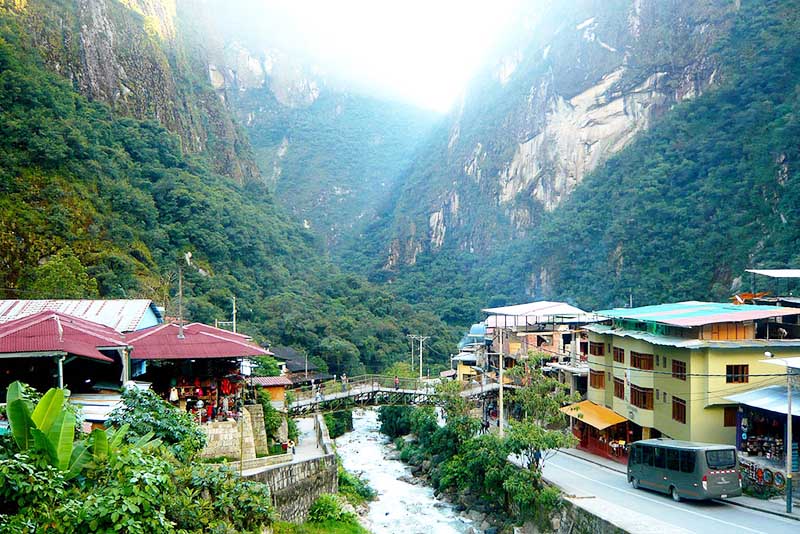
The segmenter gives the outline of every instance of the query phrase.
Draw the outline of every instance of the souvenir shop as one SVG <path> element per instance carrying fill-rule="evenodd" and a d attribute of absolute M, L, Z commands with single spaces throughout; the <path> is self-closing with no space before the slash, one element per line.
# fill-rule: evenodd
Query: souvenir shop
<path fill-rule="evenodd" d="M 153 390 L 172 404 L 196 416 L 199 422 L 206 422 L 238 418 L 244 404 L 252 402 L 254 398 L 252 391 L 248 387 L 245 377 L 240 373 L 242 361 L 222 359 L 208 359 L 204 360 L 148 361 L 147 372 L 135 379 L 150 382 Z"/>

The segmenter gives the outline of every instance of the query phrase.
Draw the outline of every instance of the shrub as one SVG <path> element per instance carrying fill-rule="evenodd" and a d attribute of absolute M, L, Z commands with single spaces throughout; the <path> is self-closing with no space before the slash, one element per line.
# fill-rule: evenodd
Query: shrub
<path fill-rule="evenodd" d="M 131 425 L 125 439 L 132 443 L 138 438 L 151 432 L 169 446 L 177 458 L 185 463 L 206 445 L 206 436 L 188 413 L 180 411 L 163 400 L 153 390 L 141 390 L 137 388 L 127 388 L 122 395 L 123 406 L 117 408 L 109 415 L 108 424 L 114 426 Z"/>
<path fill-rule="evenodd" d="M 352 411 L 348 410 L 344 411 L 324 414 L 325 423 L 329 431 L 329 435 L 333 439 L 341 436 L 345 433 L 352 430 L 353 426 L 352 417 Z"/>
<path fill-rule="evenodd" d="M 368 501 L 374 500 L 378 493 L 364 480 L 358 476 L 344 469 L 339 461 L 338 471 L 339 491 L 351 504 L 359 504 Z"/>
<path fill-rule="evenodd" d="M 328 494 L 323 494 L 313 503 L 309 510 L 308 521 L 315 523 L 321 523 L 327 521 L 334 521 L 350 523 L 357 523 L 355 514 L 344 511 L 341 501 L 336 495 Z"/>

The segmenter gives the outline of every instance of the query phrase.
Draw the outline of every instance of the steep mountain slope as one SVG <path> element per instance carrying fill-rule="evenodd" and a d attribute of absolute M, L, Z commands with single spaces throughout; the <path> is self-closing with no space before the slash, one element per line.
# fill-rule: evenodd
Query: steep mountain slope
<path fill-rule="evenodd" d="M 789 184 L 796 179 L 794 133 L 797 78 L 796 2 L 584 2 L 571 3 L 572 12 L 554 4 L 527 47 L 478 80 L 448 128 L 441 131 L 398 194 L 393 213 L 373 229 L 385 237 L 371 252 L 374 278 L 392 280 L 398 293 L 437 309 L 454 297 L 468 303 L 537 297 L 562 297 L 588 307 L 626 303 L 631 295 L 638 304 L 677 298 L 727 298 L 746 266 L 771 261 L 782 265 L 794 259 L 796 197 Z M 352 265 L 365 264 L 362 255 Z"/>
<path fill-rule="evenodd" d="M 173 316 L 176 268 L 185 251 L 192 251 L 196 268 L 184 267 L 184 286 L 189 319 L 207 322 L 228 317 L 231 296 L 238 296 L 240 328 L 263 341 L 301 346 L 337 373 L 374 371 L 407 354 L 406 332 L 426 332 L 435 336 L 433 361 L 443 362 L 453 335 L 433 315 L 415 313 L 409 305 L 355 276 L 343 274 L 326 260 L 316 238 L 286 216 L 257 177 L 249 179 L 219 173 L 220 160 L 209 145 L 193 153 L 186 145 L 183 129 L 171 134 L 158 121 L 133 119 L 122 112 L 140 113 L 108 102 L 80 84 L 49 71 L 61 65 L 54 57 L 84 58 L 95 43 L 68 48 L 74 41 L 56 42 L 68 51 L 42 45 L 40 32 L 30 30 L 38 12 L 0 11 L 0 253 L 0 286 L 5 297 L 59 297 L 52 290 L 81 290 L 85 296 L 148 297 L 166 305 Z M 163 67 L 177 84 L 175 92 L 165 95 L 158 109 L 180 109 L 181 101 L 203 110 L 220 100 L 203 76 L 208 70 L 201 57 L 187 57 L 184 65 L 200 65 L 200 73 Z M 158 72 L 156 55 L 137 55 L 125 45 L 118 44 L 110 61 L 129 74 L 141 62 L 142 72 Z M 138 35 L 150 22 L 126 11 L 123 31 Z M 46 2 L 37 7 L 57 19 L 59 10 L 98 4 Z M 196 101 L 186 94 L 185 82 L 195 85 L 194 94 L 211 95 L 211 100 Z M 43 272 L 64 283 L 61 287 L 39 284 Z M 232 146 L 246 141 L 236 138 L 215 139 L 215 146 Z M 119 44 L 116 27 L 110 28 L 103 38 Z M 188 124 L 192 119 L 176 111 L 177 124 Z M 160 112 L 140 111 L 145 116 L 159 120 Z M 170 2 L 147 2 L 147 6 L 170 6 Z M 208 129 L 209 139 L 224 132 Z M 116 3 L 104 5 L 117 10 L 125 6 Z M 64 73 L 89 73 L 82 68 Z M 36 8 L 33 2 L 16 8 Z M 155 51 L 160 40 L 149 42 Z M 194 76 L 184 80 L 178 73 Z"/>
<path fill-rule="evenodd" d="M 219 97 L 235 109 L 240 122 L 245 126 L 264 180 L 279 202 L 304 225 L 324 237 L 327 249 L 334 253 L 357 237 L 366 224 L 371 223 L 395 186 L 398 178 L 412 163 L 412 157 L 440 116 L 404 103 L 382 98 L 343 80 L 300 50 L 290 48 L 286 41 L 268 32 L 270 8 L 259 1 L 243 0 L 234 6 L 220 0 L 204 3 L 192 16 L 213 46 L 206 46 L 211 81 Z"/>

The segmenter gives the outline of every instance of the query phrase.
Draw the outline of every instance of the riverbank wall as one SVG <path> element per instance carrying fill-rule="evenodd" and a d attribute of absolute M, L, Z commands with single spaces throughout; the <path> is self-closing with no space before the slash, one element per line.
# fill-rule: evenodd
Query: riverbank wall
<path fill-rule="evenodd" d="M 329 436 L 327 428 L 321 415 L 315 415 L 315 429 L 320 456 L 266 468 L 258 472 L 246 475 L 248 479 L 262 482 L 268 485 L 272 495 L 273 503 L 281 520 L 297 523 L 305 522 L 312 503 L 322 494 L 334 494 L 338 492 L 338 469 L 332 441 Z"/>

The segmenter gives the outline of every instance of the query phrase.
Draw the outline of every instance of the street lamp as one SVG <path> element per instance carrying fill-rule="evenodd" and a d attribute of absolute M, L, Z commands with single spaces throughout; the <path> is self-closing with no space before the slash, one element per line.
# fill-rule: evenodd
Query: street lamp
<path fill-rule="evenodd" d="M 773 353 L 766 351 L 764 354 L 766 358 L 781 360 L 786 367 L 788 404 L 787 402 L 787 423 L 786 456 L 785 460 L 786 468 L 786 513 L 792 513 L 792 502 L 793 498 L 792 479 L 792 440 L 793 436 L 792 431 L 792 371 L 787 360 L 780 358 L 776 358 Z"/>

